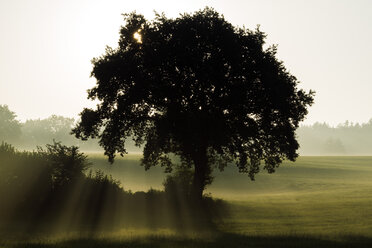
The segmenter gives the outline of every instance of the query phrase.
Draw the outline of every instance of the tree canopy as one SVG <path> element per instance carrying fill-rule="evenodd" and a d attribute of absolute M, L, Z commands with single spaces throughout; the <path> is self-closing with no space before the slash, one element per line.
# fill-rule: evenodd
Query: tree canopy
<path fill-rule="evenodd" d="M 61 141 L 64 143 L 73 143 L 76 139 L 70 135 L 71 129 L 74 124 L 74 119 L 55 115 L 53 115 L 45 119 L 30 119 L 25 122 L 22 126 L 23 140 L 24 145 L 28 144 L 29 147 L 33 147 L 37 145 L 43 144 L 47 144 L 53 140 Z"/>
<path fill-rule="evenodd" d="M 96 109 L 84 109 L 81 114 L 81 120 L 73 130 L 78 139 L 97 138 L 112 162 L 116 153 L 126 154 L 125 141 L 133 137 L 137 145 L 144 145 L 144 155 L 142 163 L 146 168 L 156 165 L 165 166 L 169 172 L 173 165 L 171 154 L 178 155 L 182 164 L 194 169 L 193 185 L 195 194 L 201 196 L 206 185 L 212 181 L 211 172 L 215 166 L 222 170 L 228 163 L 235 162 L 240 172 L 247 173 L 253 180 L 255 174 L 259 172 L 261 161 L 265 170 L 271 173 L 285 159 L 296 160 L 298 145 L 294 132 L 307 113 L 307 107 L 313 103 L 313 91 L 307 92 L 297 88 L 299 82 L 276 57 L 276 46 L 264 48 L 265 34 L 258 29 L 252 30 L 233 26 L 218 13 L 209 7 L 191 14 L 184 14 L 174 19 L 158 14 L 153 21 L 148 21 L 141 14 L 132 13 L 124 15 L 125 25 L 121 27 L 118 48 L 107 48 L 105 54 L 92 60 L 93 65 L 92 76 L 96 78 L 98 84 L 88 91 L 88 98 L 100 101 Z"/>
<path fill-rule="evenodd" d="M 9 109 L 7 105 L 0 105 L 0 141 L 4 141 L 13 142 L 18 140 L 21 134 L 21 126 L 20 122 L 16 119 L 16 114 L 10 110 Z"/>

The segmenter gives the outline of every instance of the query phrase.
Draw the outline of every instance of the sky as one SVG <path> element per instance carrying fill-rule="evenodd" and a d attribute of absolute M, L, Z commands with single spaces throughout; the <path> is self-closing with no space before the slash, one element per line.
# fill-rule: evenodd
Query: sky
<path fill-rule="evenodd" d="M 372 67 L 372 1 L 364 0 L 256 0 L 189 0 L 185 1 L 163 0 L 154 1 L 100 0 L 0 0 L 0 104 L 5 104 L 16 113 L 19 120 L 46 118 L 53 114 L 76 118 L 84 107 L 94 107 L 96 103 L 88 100 L 86 90 L 95 86 L 95 79 L 90 77 L 92 59 L 103 54 L 106 46 L 117 47 L 120 26 L 124 24 L 122 14 L 134 11 L 143 14 L 149 19 L 154 18 L 154 11 L 163 12 L 169 17 L 177 17 L 180 13 L 193 12 L 208 6 L 223 14 L 226 20 L 237 26 L 254 29 L 260 24 L 260 30 L 267 33 L 267 45 L 278 44 L 278 58 L 283 61 L 287 69 L 300 81 L 299 88 L 316 91 L 315 104 L 309 109 L 309 113 L 302 124 L 311 124 L 317 122 L 324 122 L 334 125 L 348 121 L 363 123 L 372 119 L 372 80 L 370 74 Z"/>

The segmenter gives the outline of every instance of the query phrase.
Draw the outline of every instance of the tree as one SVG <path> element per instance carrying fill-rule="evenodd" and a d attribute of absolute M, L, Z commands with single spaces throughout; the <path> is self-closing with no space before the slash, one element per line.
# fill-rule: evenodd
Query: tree
<path fill-rule="evenodd" d="M 23 138 L 23 142 L 28 144 L 28 147 L 33 147 L 36 145 L 45 144 L 50 142 L 54 139 L 68 144 L 75 143 L 75 138 L 70 135 L 71 129 L 74 124 L 74 119 L 61 116 L 53 115 L 45 119 L 40 119 L 28 120 L 23 124 L 22 128 Z"/>
<path fill-rule="evenodd" d="M 69 183 L 78 178 L 82 178 L 84 175 L 83 173 L 88 169 L 91 164 L 88 162 L 87 157 L 84 153 L 79 152 L 78 147 L 74 146 L 67 146 L 63 145 L 59 142 L 53 140 L 53 144 L 47 144 L 45 151 L 42 147 L 38 147 L 37 151 L 40 156 L 47 162 L 52 171 L 52 180 L 55 187 L 60 187 L 65 186 Z"/>
<path fill-rule="evenodd" d="M 324 150 L 326 153 L 334 155 L 345 154 L 345 148 L 340 138 L 336 138 L 330 137 L 327 139 L 326 140 L 324 146 Z"/>
<path fill-rule="evenodd" d="M 21 135 L 21 125 L 19 121 L 14 118 L 16 118 L 16 114 L 14 112 L 10 111 L 7 105 L 0 105 L 0 141 L 14 142 L 19 140 L 19 139 Z"/>
<path fill-rule="evenodd" d="M 81 120 L 73 130 L 78 139 L 99 138 L 101 144 L 112 163 L 117 152 L 122 155 L 126 153 L 125 142 L 128 138 L 133 138 L 138 146 L 144 144 L 144 155 L 142 162 L 146 169 L 156 165 L 165 166 L 169 172 L 174 164 L 171 158 L 171 154 L 178 156 L 182 164 L 194 169 L 193 184 L 193 195 L 200 199 L 207 184 L 212 181 L 211 172 L 215 166 L 222 170 L 229 162 L 235 162 L 240 172 L 248 174 L 252 180 L 259 171 L 262 160 L 264 169 L 271 173 L 284 159 L 295 160 L 299 146 L 295 136 L 295 130 L 307 113 L 307 107 L 313 103 L 313 91 L 307 92 L 297 88 L 298 80 L 286 70 L 282 62 L 276 58 L 276 45 L 264 50 L 265 34 L 258 29 L 254 31 L 233 26 L 218 13 L 209 7 L 192 14 L 184 14 L 174 20 L 158 14 L 154 21 L 148 21 L 141 15 L 134 13 L 124 15 L 125 25 L 121 27 L 118 48 L 107 48 L 105 54 L 92 60 L 93 68 L 91 75 L 97 79 L 97 85 L 88 91 L 88 98 L 100 101 L 96 109 L 84 109 L 81 113 Z"/>

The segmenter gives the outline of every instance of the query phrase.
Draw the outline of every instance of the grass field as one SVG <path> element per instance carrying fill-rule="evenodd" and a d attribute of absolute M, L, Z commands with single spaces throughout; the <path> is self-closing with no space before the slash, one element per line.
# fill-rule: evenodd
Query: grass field
<path fill-rule="evenodd" d="M 104 234 L 100 237 L 71 236 L 60 239 L 49 239 L 45 237 L 24 243 L 3 241 L 0 247 L 372 247 L 372 157 L 300 157 L 296 163 L 286 162 L 273 174 L 261 173 L 253 183 L 246 175 L 238 174 L 237 170 L 233 167 L 226 168 L 225 172 L 215 172 L 215 182 L 205 192 L 210 192 L 212 196 L 227 200 L 230 204 L 230 211 L 219 225 L 219 231 L 215 233 L 198 233 L 178 234 L 168 230 L 123 230 L 119 233 L 109 234 Z M 89 157 L 95 168 L 101 169 L 120 180 L 125 189 L 140 190 L 146 190 L 150 188 L 161 189 L 164 176 L 161 168 L 152 168 L 146 172 L 139 165 L 139 155 L 130 155 L 125 158 L 119 158 L 114 165 L 108 165 L 103 156 L 91 154 Z"/>

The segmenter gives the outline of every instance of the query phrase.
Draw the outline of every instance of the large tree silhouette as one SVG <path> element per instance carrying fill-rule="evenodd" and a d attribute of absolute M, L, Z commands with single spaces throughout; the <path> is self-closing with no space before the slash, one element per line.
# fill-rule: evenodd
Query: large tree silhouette
<path fill-rule="evenodd" d="M 178 156 L 184 165 L 194 169 L 193 186 L 194 195 L 201 198 L 206 185 L 211 182 L 211 173 L 214 167 L 222 169 L 230 162 L 235 162 L 241 173 L 248 173 L 251 179 L 259 172 L 261 161 L 268 172 L 273 172 L 284 159 L 295 160 L 299 146 L 295 136 L 295 130 L 307 113 L 307 107 L 313 103 L 313 92 L 306 92 L 297 88 L 298 80 L 286 70 L 282 62 L 277 59 L 275 46 L 263 49 L 265 34 L 258 29 L 253 31 L 233 26 L 213 9 L 207 8 L 192 14 L 185 14 L 175 19 L 170 19 L 162 15 L 157 15 L 154 21 L 148 21 L 141 15 L 134 13 L 124 15 L 125 25 L 121 27 L 118 49 L 107 48 L 103 56 L 93 59 L 93 69 L 92 74 L 97 80 L 97 84 L 88 93 L 88 98 L 100 101 L 96 110 L 84 109 L 81 114 L 81 120 L 73 131 L 78 138 L 98 137 L 106 154 L 112 162 L 116 153 L 125 154 L 125 140 L 133 137 L 138 146 L 144 144 L 144 156 L 142 162 L 146 169 L 155 165 L 165 166 L 170 171 L 174 163 L 171 154 Z"/>

